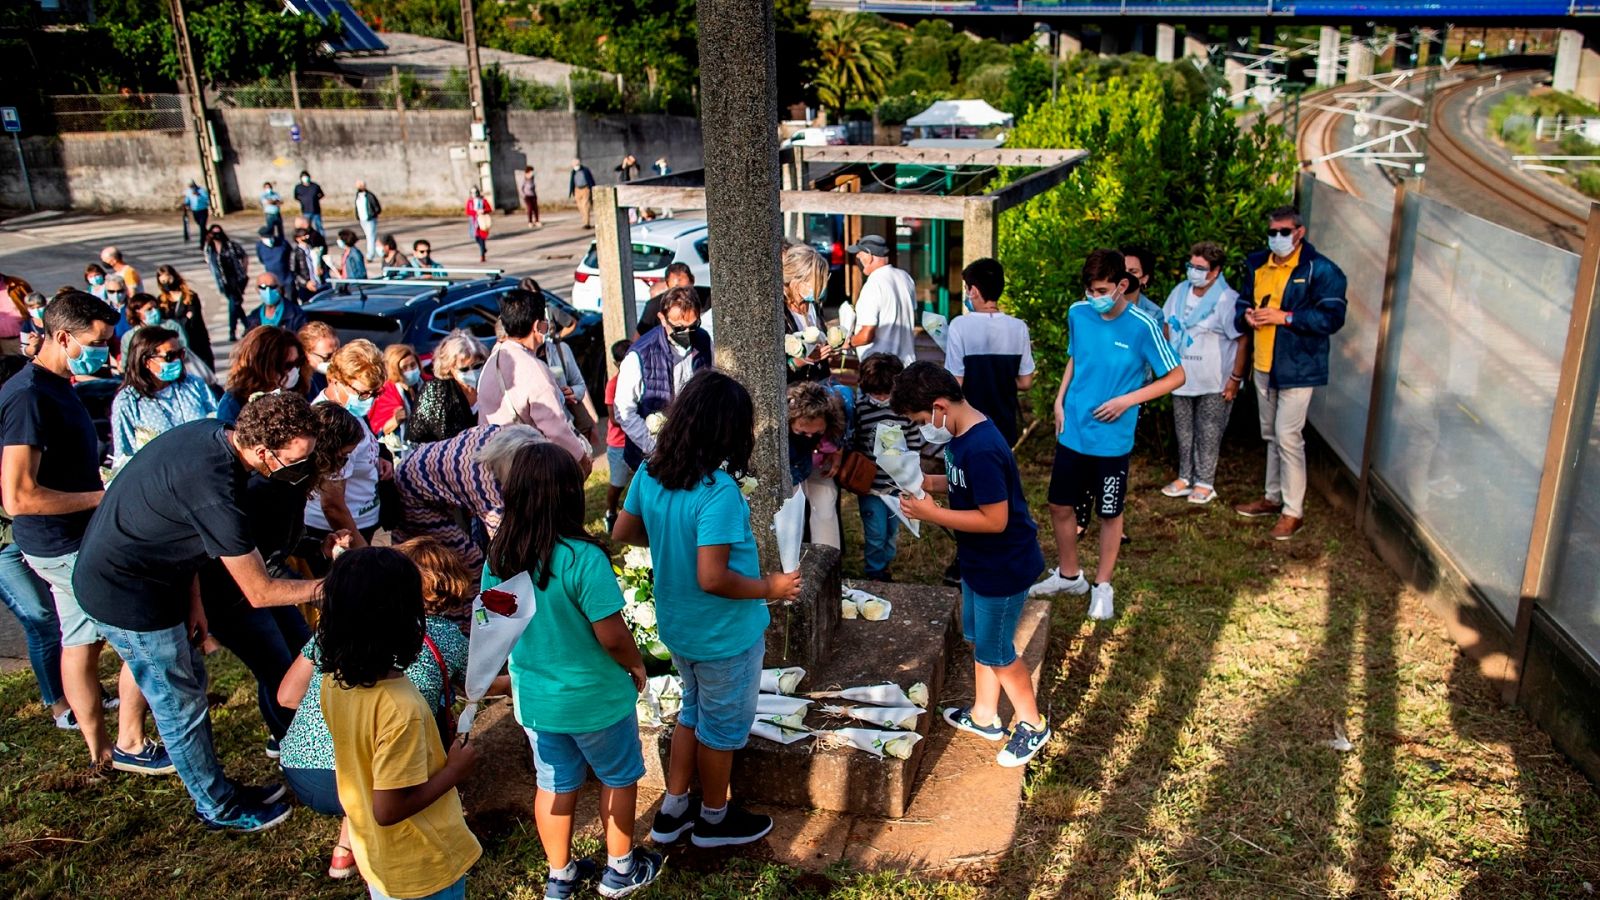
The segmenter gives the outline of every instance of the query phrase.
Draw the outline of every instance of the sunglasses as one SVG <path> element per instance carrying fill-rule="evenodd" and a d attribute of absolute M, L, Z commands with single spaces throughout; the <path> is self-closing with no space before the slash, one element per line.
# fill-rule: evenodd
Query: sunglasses
<path fill-rule="evenodd" d="M 167 351 L 166 353 L 152 353 L 149 358 L 153 360 L 161 360 L 165 362 L 175 362 L 184 359 L 184 351 L 180 350 Z"/>
<path fill-rule="evenodd" d="M 1292 227 L 1286 227 L 1284 228 L 1269 228 L 1267 232 L 1269 236 L 1280 236 L 1285 237 L 1292 236 L 1296 229 Z"/>

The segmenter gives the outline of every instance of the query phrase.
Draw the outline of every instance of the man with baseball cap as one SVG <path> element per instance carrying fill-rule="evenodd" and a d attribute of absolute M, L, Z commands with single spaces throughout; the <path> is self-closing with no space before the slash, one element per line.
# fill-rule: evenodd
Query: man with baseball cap
<path fill-rule="evenodd" d="M 848 249 L 864 272 L 866 280 L 856 301 L 857 329 L 850 342 L 862 360 L 875 353 L 888 353 L 901 359 L 907 366 L 916 360 L 914 332 L 915 322 L 915 282 L 907 272 L 890 265 L 888 244 L 881 235 L 866 235 Z"/>

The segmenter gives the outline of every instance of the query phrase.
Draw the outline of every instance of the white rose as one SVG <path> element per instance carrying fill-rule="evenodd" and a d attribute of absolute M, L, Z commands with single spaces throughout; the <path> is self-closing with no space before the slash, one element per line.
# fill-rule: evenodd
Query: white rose
<path fill-rule="evenodd" d="M 785 336 L 784 341 L 784 350 L 787 356 L 798 359 L 806 355 L 805 343 L 801 335 L 796 333 L 790 333 Z"/>
<path fill-rule="evenodd" d="M 800 333 L 805 343 L 814 345 L 820 341 L 822 337 L 822 333 L 816 326 L 809 326 Z"/>
<path fill-rule="evenodd" d="M 648 416 L 645 421 L 647 432 L 652 436 L 658 436 L 666 422 L 666 415 L 660 412 L 656 412 Z"/>
<path fill-rule="evenodd" d="M 890 605 L 884 600 L 874 598 L 861 604 L 860 611 L 861 617 L 869 621 L 882 621 L 888 619 L 890 614 Z"/>
<path fill-rule="evenodd" d="M 837 348 L 842 347 L 846 340 L 846 333 L 840 328 L 835 326 L 829 328 L 826 335 L 827 341 L 830 347 Z"/>
<path fill-rule="evenodd" d="M 648 569 L 652 568 L 652 560 L 649 547 L 632 547 L 625 552 L 623 560 L 626 567 L 633 568 Z"/>
<path fill-rule="evenodd" d="M 779 693 L 786 694 L 790 694 L 794 692 L 804 674 L 803 670 L 797 668 L 780 673 L 779 678 Z"/>
<path fill-rule="evenodd" d="M 927 685 L 922 682 L 916 682 L 907 690 L 907 695 L 915 705 L 921 708 L 927 708 L 929 697 L 929 691 Z"/>
<path fill-rule="evenodd" d="M 859 618 L 859 610 L 856 604 L 852 599 L 846 597 L 841 599 L 841 618 L 852 620 Z"/>
<path fill-rule="evenodd" d="M 883 743 L 882 749 L 885 754 L 902 760 L 909 759 L 915 741 L 907 737 L 893 739 Z"/>
<path fill-rule="evenodd" d="M 651 628 L 657 625 L 657 615 L 653 603 L 640 603 L 633 606 L 631 610 L 635 623 L 642 628 Z"/>

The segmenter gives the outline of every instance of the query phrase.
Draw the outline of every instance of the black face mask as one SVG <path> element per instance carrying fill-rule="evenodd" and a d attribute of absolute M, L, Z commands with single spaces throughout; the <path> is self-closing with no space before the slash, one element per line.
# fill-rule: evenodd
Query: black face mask
<path fill-rule="evenodd" d="M 695 335 L 699 330 L 698 324 L 687 326 L 671 326 L 669 330 L 669 339 L 680 347 L 689 348 L 692 344 Z"/>
<path fill-rule="evenodd" d="M 312 460 L 304 459 L 294 463 L 283 465 L 279 468 L 270 472 L 268 479 L 287 484 L 291 486 L 298 486 L 304 483 L 312 474 Z"/>
<path fill-rule="evenodd" d="M 798 449 L 805 452 L 814 452 L 821 442 L 821 435 L 812 435 L 795 433 L 791 433 L 790 439 L 791 443 Z"/>

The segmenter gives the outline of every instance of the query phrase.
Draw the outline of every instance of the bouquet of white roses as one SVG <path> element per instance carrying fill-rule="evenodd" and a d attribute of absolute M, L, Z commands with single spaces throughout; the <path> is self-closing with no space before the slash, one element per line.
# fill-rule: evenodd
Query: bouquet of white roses
<path fill-rule="evenodd" d="M 656 606 L 653 593 L 653 565 L 648 548 L 631 548 L 624 554 L 622 565 L 614 565 L 613 569 L 623 593 L 625 603 L 623 617 L 642 655 L 648 658 L 664 661 L 670 659 L 670 653 L 659 637 Z"/>
<path fill-rule="evenodd" d="M 864 619 L 870 621 L 883 621 L 889 618 L 892 608 L 888 600 L 847 585 L 842 587 L 841 596 L 841 616 L 846 619 Z"/>
<path fill-rule="evenodd" d="M 923 738 L 919 733 L 908 731 L 889 731 L 861 728 L 844 728 L 832 730 L 823 730 L 811 732 L 819 738 L 819 746 L 832 748 L 848 746 L 868 752 L 881 758 L 886 756 L 901 759 L 909 759 L 914 745 Z"/>
<path fill-rule="evenodd" d="M 825 705 L 820 708 L 823 713 L 851 718 L 885 728 L 913 730 L 917 727 L 917 719 L 925 711 L 913 706 L 891 708 L 847 705 Z"/>
<path fill-rule="evenodd" d="M 759 692 L 766 694 L 792 694 L 806 674 L 806 669 L 798 667 L 786 667 L 762 670 L 760 677 Z"/>

